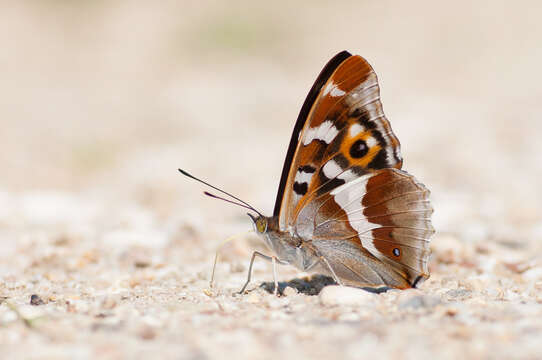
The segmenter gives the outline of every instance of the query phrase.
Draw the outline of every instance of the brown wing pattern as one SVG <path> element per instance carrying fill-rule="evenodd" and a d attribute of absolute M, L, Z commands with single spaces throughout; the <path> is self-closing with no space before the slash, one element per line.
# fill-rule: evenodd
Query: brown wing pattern
<path fill-rule="evenodd" d="M 395 169 L 382 169 L 347 183 L 317 198 L 302 210 L 298 219 L 303 221 L 299 224 L 304 232 L 310 232 L 313 243 L 320 248 L 330 239 L 342 241 L 345 245 L 327 249 L 326 254 L 333 262 L 341 253 L 341 249 L 346 246 L 355 249 L 353 244 L 362 245 L 363 249 L 358 251 L 358 260 L 367 256 L 366 251 L 380 262 L 369 263 L 371 268 L 365 271 L 388 276 L 391 268 L 411 284 L 429 276 L 427 264 L 430 253 L 429 245 L 430 237 L 434 232 L 430 219 L 433 210 L 429 202 L 429 191 L 412 176 L 403 171 Z"/>
<path fill-rule="evenodd" d="M 399 142 L 393 133 L 382 109 L 377 78 L 371 66 L 361 56 L 350 56 L 340 63 L 325 82 L 321 86 L 300 132 L 294 156 L 291 163 L 280 206 L 279 225 L 283 231 L 295 223 L 301 210 L 316 197 L 360 176 L 378 169 L 392 167 L 401 168 L 402 162 Z"/>

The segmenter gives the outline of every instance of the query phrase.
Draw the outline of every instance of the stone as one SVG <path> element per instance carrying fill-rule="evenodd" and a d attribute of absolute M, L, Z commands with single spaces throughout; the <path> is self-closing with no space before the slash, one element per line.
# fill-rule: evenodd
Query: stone
<path fill-rule="evenodd" d="M 330 285 L 323 288 L 319 295 L 319 300 L 322 305 L 327 306 L 350 305 L 354 306 L 359 305 L 370 305 L 378 299 L 379 295 L 362 289 L 344 286 L 334 285 Z"/>
<path fill-rule="evenodd" d="M 294 296 L 298 294 L 298 291 L 292 287 L 288 286 L 282 292 L 284 296 Z"/>

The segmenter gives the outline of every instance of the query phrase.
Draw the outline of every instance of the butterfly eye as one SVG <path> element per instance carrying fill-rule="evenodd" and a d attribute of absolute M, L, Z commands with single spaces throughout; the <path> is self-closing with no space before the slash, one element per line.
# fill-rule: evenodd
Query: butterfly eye
<path fill-rule="evenodd" d="M 263 233 L 266 231 L 267 227 L 267 223 L 265 219 L 263 218 L 259 218 L 256 223 L 257 230 L 259 233 Z"/>
<path fill-rule="evenodd" d="M 398 248 L 394 248 L 392 252 L 393 252 L 393 256 L 394 255 L 397 257 L 401 256 L 400 255 L 400 249 Z"/>
<path fill-rule="evenodd" d="M 360 158 L 366 155 L 368 151 L 368 147 L 365 141 L 360 139 L 356 141 L 355 141 L 350 148 L 349 152 L 352 158 Z"/>

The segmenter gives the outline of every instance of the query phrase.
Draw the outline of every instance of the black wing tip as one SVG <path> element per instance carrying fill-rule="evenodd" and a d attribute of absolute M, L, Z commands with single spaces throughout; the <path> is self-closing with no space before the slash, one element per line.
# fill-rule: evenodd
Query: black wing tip
<path fill-rule="evenodd" d="M 325 83 L 327 80 L 335 70 L 343 61 L 352 56 L 350 52 L 343 50 L 330 59 L 324 67 L 315 82 L 315 84 L 320 83 Z"/>
<path fill-rule="evenodd" d="M 345 50 L 344 50 L 340 52 L 334 57 L 349 57 L 353 55 L 349 52 L 350 51 Z"/>

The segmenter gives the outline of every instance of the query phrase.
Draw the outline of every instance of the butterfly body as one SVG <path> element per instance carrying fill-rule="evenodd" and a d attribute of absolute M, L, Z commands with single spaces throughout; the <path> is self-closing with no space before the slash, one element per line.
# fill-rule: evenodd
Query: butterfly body
<path fill-rule="evenodd" d="M 255 226 L 255 230 L 262 238 L 270 250 L 275 254 L 278 261 L 292 265 L 302 271 L 311 271 L 319 261 L 318 255 L 314 248 L 307 242 L 294 233 L 289 231 L 281 231 L 278 227 L 278 217 L 266 217 L 262 216 L 253 219 Z"/>

